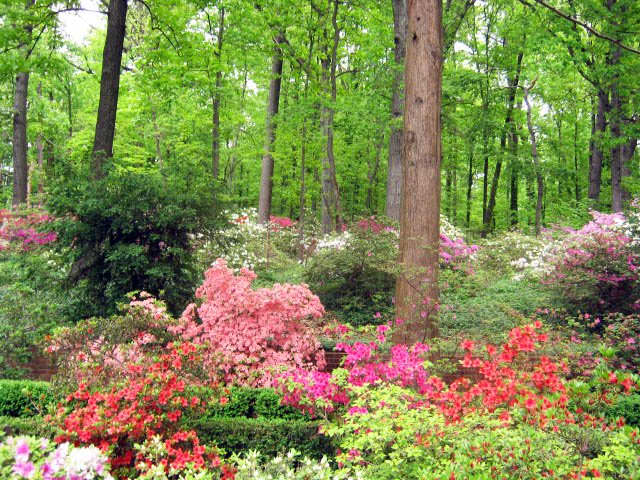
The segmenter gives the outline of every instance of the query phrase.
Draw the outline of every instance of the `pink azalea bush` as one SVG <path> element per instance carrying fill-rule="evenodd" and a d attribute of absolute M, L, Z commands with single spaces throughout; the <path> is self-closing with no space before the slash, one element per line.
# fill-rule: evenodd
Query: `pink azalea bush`
<path fill-rule="evenodd" d="M 23 251 L 27 251 L 34 247 L 49 244 L 57 240 L 57 234 L 52 231 L 42 231 L 47 224 L 51 222 L 53 218 L 45 213 L 36 212 L 23 215 L 11 212 L 7 210 L 0 210 L 0 250 L 6 250 L 13 246 Z"/>
<path fill-rule="evenodd" d="M 254 386 L 270 385 L 274 377 L 274 370 L 284 366 L 306 368 L 316 365 L 321 369 L 325 364 L 323 351 L 312 330 L 304 321 L 310 318 L 319 319 L 325 312 L 317 296 L 313 295 L 306 285 L 277 284 L 270 288 L 252 289 L 251 285 L 257 275 L 246 268 L 236 274 L 228 267 L 225 260 L 219 258 L 206 273 L 204 283 L 195 291 L 202 304 L 191 303 L 185 310 L 178 325 L 170 327 L 170 331 L 193 343 L 207 345 L 205 364 L 218 365 L 224 373 L 225 380 L 229 383 Z M 219 355 L 223 358 L 220 364 Z"/>
<path fill-rule="evenodd" d="M 563 242 L 553 263 L 553 268 L 543 281 L 559 290 L 567 301 L 583 311 L 597 312 L 620 311 L 630 312 L 638 309 L 638 305 L 640 256 L 632 246 L 630 238 L 624 233 L 625 217 L 622 213 L 607 214 L 592 212 L 593 219 L 579 230 L 572 230 Z"/>

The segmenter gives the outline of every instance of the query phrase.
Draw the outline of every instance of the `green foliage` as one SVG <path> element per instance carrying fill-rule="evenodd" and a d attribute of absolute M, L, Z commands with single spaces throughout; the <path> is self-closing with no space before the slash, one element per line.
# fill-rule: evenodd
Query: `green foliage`
<path fill-rule="evenodd" d="M 125 293 L 144 290 L 165 301 L 172 313 L 179 313 L 193 293 L 200 272 L 196 272 L 193 252 L 195 236 L 212 233 L 216 223 L 216 204 L 210 188 L 205 189 L 203 183 L 192 185 L 154 173 L 112 170 L 105 179 L 93 182 L 70 179 L 59 184 L 51 203 L 52 212 L 64 219 L 57 224 L 61 245 L 72 245 L 66 252 L 71 263 L 70 281 L 76 282 L 76 309 L 74 317 L 103 316 L 115 312 L 116 304 L 125 300 Z"/>
<path fill-rule="evenodd" d="M 200 419 L 191 419 L 185 422 L 186 427 L 195 429 L 200 439 L 203 444 L 213 444 L 227 452 L 238 452 L 252 450 L 256 450 L 265 456 L 275 456 L 294 449 L 311 458 L 320 458 L 334 453 L 332 444 L 326 437 L 318 433 L 318 423 L 299 420 L 292 420 L 284 419 L 207 417 Z"/>
<path fill-rule="evenodd" d="M 320 299 L 325 308 L 333 313 L 342 321 L 355 326 L 376 323 L 375 313 L 381 312 L 379 323 L 393 310 L 392 300 L 395 283 L 394 273 L 397 255 L 396 238 L 395 233 L 383 231 L 378 234 L 366 229 L 354 228 L 352 233 L 346 238 L 345 245 L 334 248 L 321 249 L 308 262 L 304 278 L 312 290 Z"/>
<path fill-rule="evenodd" d="M 4 378 L 20 378 L 25 372 L 25 365 L 32 356 L 34 348 L 46 334 L 67 321 L 64 315 L 69 299 L 62 287 L 66 269 L 58 257 L 46 248 L 40 248 L 24 253 L 7 251 L 0 253 L 0 376 Z"/>
<path fill-rule="evenodd" d="M 47 405 L 55 401 L 51 388 L 48 382 L 25 380 L 0 380 L 0 417 L 4 416 L 13 417 L 30 417 L 43 412 Z"/>
<path fill-rule="evenodd" d="M 459 278 L 450 280 L 447 288 L 442 288 L 441 301 L 440 326 L 442 337 L 456 336 L 464 332 L 465 336 L 476 339 L 491 339 L 492 343 L 504 338 L 510 329 L 522 323 L 524 319 L 532 314 L 541 306 L 550 306 L 549 291 L 535 281 L 524 280 L 502 279 L 490 281 L 482 280 L 483 275 L 481 271 L 477 276 L 470 276 L 465 279 Z"/>
<path fill-rule="evenodd" d="M 202 417 L 207 418 L 250 418 L 259 417 L 267 419 L 282 419 L 297 420 L 308 419 L 308 417 L 292 407 L 286 406 L 280 404 L 280 397 L 273 389 L 265 388 L 231 387 L 227 402 L 223 404 L 216 402 L 208 406 Z"/>
<path fill-rule="evenodd" d="M 47 422 L 43 416 L 21 417 L 0 417 L 0 436 L 21 436 L 25 435 L 52 439 L 58 432 L 51 424 Z"/>
<path fill-rule="evenodd" d="M 640 427 L 640 394 L 633 394 L 631 395 L 622 395 L 617 398 L 614 404 L 609 407 L 606 412 L 606 416 L 611 419 L 615 420 L 621 417 L 625 419 L 626 424 L 633 427 Z"/>

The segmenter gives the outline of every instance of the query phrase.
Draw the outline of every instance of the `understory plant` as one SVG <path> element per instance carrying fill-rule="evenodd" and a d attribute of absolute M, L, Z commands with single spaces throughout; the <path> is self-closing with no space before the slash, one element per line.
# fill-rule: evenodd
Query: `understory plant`
<path fill-rule="evenodd" d="M 145 471 L 154 465 L 156 458 L 147 456 L 147 450 L 135 447 L 152 438 L 163 445 L 166 455 L 159 461 L 168 471 L 177 472 L 186 467 L 202 470 L 218 468 L 222 464 L 214 448 L 201 445 L 196 432 L 181 427 L 182 416 L 193 416 L 209 402 L 215 402 L 217 398 L 203 398 L 197 395 L 198 390 L 186 389 L 190 385 L 202 385 L 205 378 L 207 387 L 217 386 L 202 371 L 198 347 L 188 342 L 171 344 L 151 362 L 130 360 L 125 362 L 127 374 L 114 378 L 110 385 L 102 385 L 90 389 L 84 382 L 60 404 L 52 421 L 59 426 L 61 433 L 56 439 L 57 443 L 68 441 L 80 445 L 93 445 L 109 455 L 110 465 L 119 478 L 135 477 L 137 471 Z M 224 398 L 223 393 L 219 390 L 218 398 Z M 210 395 L 214 391 L 210 388 L 205 391 Z"/>
<path fill-rule="evenodd" d="M 253 290 L 250 286 L 257 276 L 252 271 L 245 269 L 236 274 L 227 265 L 226 260 L 218 259 L 206 273 L 204 283 L 195 291 L 198 302 L 188 305 L 178 324 L 169 328 L 172 333 L 179 335 L 183 339 L 205 347 L 204 367 L 209 369 L 216 364 L 224 373 L 224 379 L 227 383 L 255 386 L 269 386 L 280 368 L 286 367 L 324 368 L 324 354 L 311 326 L 312 320 L 322 317 L 324 309 L 318 298 L 304 285 L 276 284 L 272 287 Z"/>
<path fill-rule="evenodd" d="M 377 341 L 339 346 L 346 354 L 343 367 L 331 373 L 292 371 L 282 378 L 280 386 L 285 402 L 324 418 L 323 432 L 336 439 L 341 450 L 337 457 L 343 476 L 362 471 L 365 478 L 383 479 L 404 478 L 525 478 L 585 478 L 603 475 L 616 479 L 633 478 L 640 473 L 638 432 L 624 426 L 624 420 L 610 421 L 601 416 L 601 405 L 621 394 L 627 394 L 635 390 L 637 378 L 628 373 L 612 371 L 603 365 L 592 386 L 574 390 L 564 378 L 566 366 L 536 352 L 548 339 L 539 322 L 512 329 L 503 346 L 481 345 L 465 340 L 460 347 L 465 353 L 460 365 L 471 373 L 448 383 L 430 374 L 429 348 L 422 344 L 392 346 L 388 355 L 381 354 L 390 326 L 381 325 Z M 580 395 L 580 407 L 571 399 Z"/>
<path fill-rule="evenodd" d="M 624 233 L 626 219 L 622 213 L 606 214 L 592 212 L 593 219 L 579 230 L 571 232 L 563 242 L 552 265 L 552 269 L 543 280 L 562 295 L 563 299 L 574 309 L 594 313 L 619 312 L 631 313 L 638 308 L 637 300 L 640 293 L 638 270 L 640 266 L 640 257 L 630 238 Z"/>

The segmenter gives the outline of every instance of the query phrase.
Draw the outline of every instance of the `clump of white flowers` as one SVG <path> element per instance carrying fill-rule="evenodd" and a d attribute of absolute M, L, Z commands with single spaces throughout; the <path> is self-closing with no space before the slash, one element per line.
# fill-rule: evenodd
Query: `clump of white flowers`
<path fill-rule="evenodd" d="M 252 451 L 245 455 L 231 457 L 236 467 L 235 480 L 332 480 L 337 478 L 325 456 L 320 461 L 301 456 L 299 452 L 292 450 L 288 454 L 262 461 L 258 452 Z"/>

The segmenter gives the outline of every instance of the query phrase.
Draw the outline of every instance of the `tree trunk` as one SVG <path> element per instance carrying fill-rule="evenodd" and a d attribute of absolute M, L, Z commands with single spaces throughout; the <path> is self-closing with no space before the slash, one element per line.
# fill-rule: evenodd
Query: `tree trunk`
<path fill-rule="evenodd" d="M 322 61 L 323 79 L 326 86 L 327 79 L 330 85 L 330 103 L 323 106 L 323 130 L 326 140 L 326 154 L 323 160 L 323 200 L 322 221 L 323 233 L 328 233 L 332 230 L 341 228 L 341 216 L 340 199 L 334 153 L 334 109 L 337 93 L 336 77 L 337 59 L 337 52 L 340 36 L 340 31 L 337 24 L 337 19 L 339 0 L 333 0 L 333 10 L 331 22 L 333 27 L 333 42 L 330 57 L 326 56 Z"/>
<path fill-rule="evenodd" d="M 392 0 L 394 20 L 394 57 L 397 69 L 393 78 L 392 109 L 392 118 L 389 147 L 388 168 L 386 191 L 386 203 L 385 212 L 387 216 L 400 222 L 400 215 L 402 191 L 402 176 L 403 134 L 401 124 L 404 107 L 403 76 L 402 70 L 406 53 L 407 19 L 406 0 Z"/>
<path fill-rule="evenodd" d="M 27 152 L 28 148 L 27 137 L 27 103 L 29 76 L 29 72 L 22 72 L 17 75 L 16 79 L 13 110 L 13 188 L 12 205 L 14 208 L 27 201 L 28 193 L 28 167 Z"/>
<path fill-rule="evenodd" d="M 473 167 L 474 149 L 474 143 L 473 138 L 470 144 L 469 148 L 468 165 L 467 184 L 466 201 L 466 225 L 467 229 L 470 228 L 471 204 L 472 198 L 473 176 L 474 171 Z"/>
<path fill-rule="evenodd" d="M 497 190 L 501 173 L 502 161 L 503 156 L 506 149 L 507 132 L 512 129 L 512 120 L 517 88 L 519 84 L 519 80 L 524 52 L 520 51 L 517 57 L 517 66 L 514 78 L 508 80 L 509 88 L 507 107 L 507 111 L 505 119 L 505 125 L 501 137 L 500 146 L 501 150 L 497 160 L 493 178 L 492 180 L 490 193 L 485 216 L 483 221 L 484 225 L 482 235 L 484 238 L 492 229 Z"/>
<path fill-rule="evenodd" d="M 104 175 L 103 169 L 105 161 L 113 156 L 113 145 L 115 130 L 122 57 L 126 26 L 127 0 L 110 0 L 108 12 L 107 33 L 103 52 L 102 71 L 100 86 L 100 94 L 93 150 L 93 175 L 95 179 L 101 179 Z"/>
<path fill-rule="evenodd" d="M 527 107 L 527 124 L 530 136 L 532 156 L 537 182 L 537 199 L 535 215 L 535 232 L 537 237 L 540 234 L 541 228 L 542 205 L 544 196 L 544 183 L 540 166 L 538 155 L 536 138 L 532 120 L 531 107 L 528 98 L 529 87 L 523 87 L 524 95 L 524 100 Z"/>
<path fill-rule="evenodd" d="M 511 122 L 511 129 L 509 141 L 511 162 L 511 177 L 510 198 L 511 226 L 517 226 L 519 218 L 518 211 L 519 164 L 518 151 L 518 140 L 519 142 L 518 128 L 515 124 L 515 122 Z M 520 111 L 520 103 L 516 109 Z"/>
<path fill-rule="evenodd" d="M 405 90 L 403 192 L 400 241 L 400 262 L 404 273 L 398 277 L 396 288 L 397 317 L 405 322 L 394 332 L 394 342 L 410 344 L 417 340 L 421 341 L 438 335 L 435 321 L 438 299 L 440 191 L 441 134 L 442 32 L 442 13 L 440 0 L 408 0 L 408 36 L 405 72 Z"/>
<path fill-rule="evenodd" d="M 280 45 L 283 41 L 283 36 L 279 33 L 274 40 L 274 51 L 272 59 L 272 73 L 267 107 L 265 152 L 262 159 L 262 163 L 261 180 L 259 198 L 259 223 L 268 223 L 271 211 L 272 191 L 274 164 L 274 160 L 272 155 L 276 134 L 276 127 L 275 118 L 278 112 L 281 86 L 281 81 L 283 62 L 282 52 Z"/>
<path fill-rule="evenodd" d="M 602 168 L 604 155 L 603 154 L 602 143 L 603 137 L 606 127 L 606 112 L 608 108 L 608 95 L 604 90 L 600 89 L 597 94 L 598 99 L 597 110 L 594 123 L 592 125 L 591 154 L 589 164 L 589 184 L 588 197 L 595 202 L 599 202 Z"/>
<path fill-rule="evenodd" d="M 622 122 L 622 101 L 618 83 L 619 79 L 617 73 L 611 85 L 610 126 L 611 140 L 613 144 L 611 151 L 611 168 L 612 212 L 620 212 L 623 208 L 623 198 L 622 175 L 623 162 L 622 155 L 622 146 L 621 142 L 622 132 L 621 126 Z M 611 65 L 614 69 L 619 62 L 621 54 L 621 49 L 618 45 L 613 52 L 611 58 Z"/>
<path fill-rule="evenodd" d="M 576 117 L 574 125 L 574 170 L 573 174 L 574 178 L 574 182 L 575 198 L 577 203 L 579 203 L 581 199 L 581 196 L 579 180 L 579 171 L 578 148 L 578 131 L 579 125 L 577 111 L 576 112 Z"/>
<path fill-rule="evenodd" d="M 220 155 L 220 110 L 222 73 L 220 69 L 221 55 L 223 44 L 224 24 L 225 11 L 223 7 L 220 10 L 220 17 L 217 35 L 217 50 L 215 54 L 218 60 L 218 64 L 215 79 L 214 91 L 212 98 L 213 107 L 212 124 L 212 174 L 214 179 L 218 179 L 219 175 Z"/>

